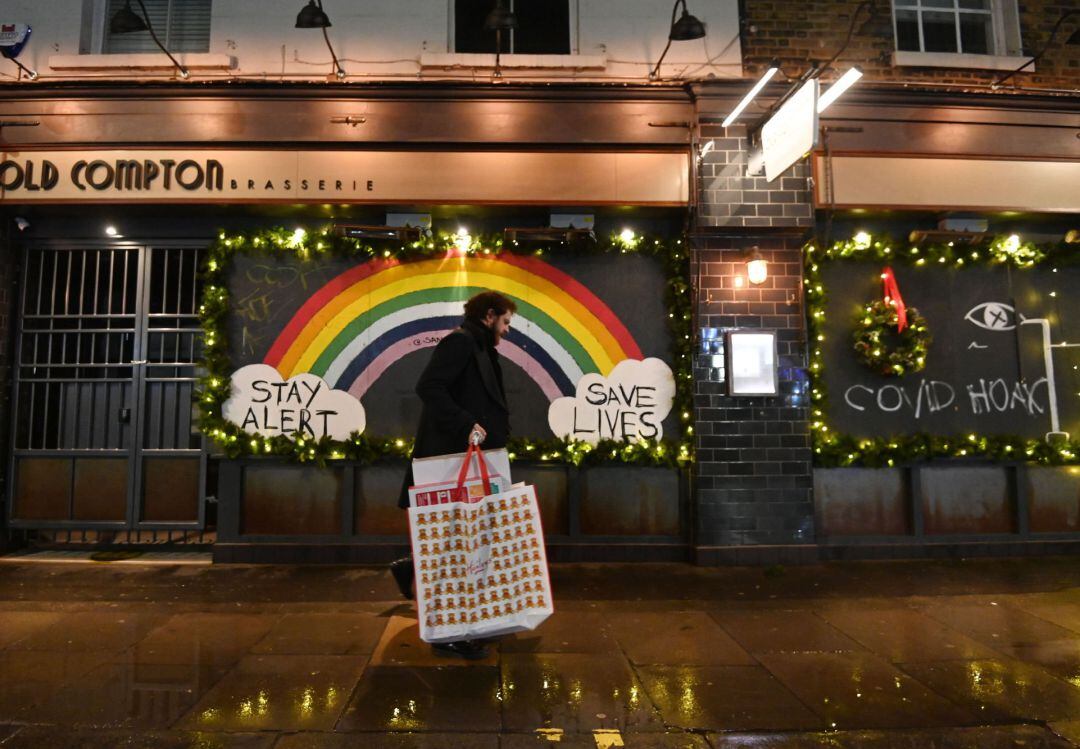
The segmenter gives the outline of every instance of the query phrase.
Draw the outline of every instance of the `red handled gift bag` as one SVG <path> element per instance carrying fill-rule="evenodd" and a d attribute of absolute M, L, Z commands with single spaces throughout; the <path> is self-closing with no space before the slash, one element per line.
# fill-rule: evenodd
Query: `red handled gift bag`
<path fill-rule="evenodd" d="M 442 642 L 489 637 L 534 629 L 553 613 L 553 600 L 535 488 L 529 485 L 510 486 L 508 466 L 505 476 L 492 477 L 489 464 L 480 448 L 473 446 L 459 461 L 457 479 L 448 486 L 445 481 L 412 488 L 409 515 L 421 639 L 428 642 Z M 475 461 L 477 477 L 471 480 L 469 464 Z"/>

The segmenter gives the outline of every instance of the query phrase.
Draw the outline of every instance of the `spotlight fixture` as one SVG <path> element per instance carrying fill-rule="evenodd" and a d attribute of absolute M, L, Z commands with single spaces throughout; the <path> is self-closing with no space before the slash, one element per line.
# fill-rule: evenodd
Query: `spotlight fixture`
<path fill-rule="evenodd" d="M 327 28 L 331 27 L 332 23 L 322 6 L 322 0 L 308 0 L 307 5 L 303 7 L 297 16 L 295 28 L 302 29 L 320 29 L 331 55 L 334 67 L 334 75 L 340 80 L 346 78 L 346 73 L 341 65 L 328 37 Z"/>
<path fill-rule="evenodd" d="M 131 6 L 131 0 L 126 0 L 125 5 L 115 13 L 110 21 L 110 32 L 114 34 L 124 34 L 148 31 L 154 42 L 167 56 L 174 65 L 182 79 L 188 79 L 189 71 L 177 60 L 161 42 L 152 26 L 145 6 L 142 0 L 136 0 L 142 12 L 142 17 L 135 13 Z"/>
<path fill-rule="evenodd" d="M 494 73 L 494 78 L 501 78 L 501 60 L 502 36 L 504 32 L 511 32 L 519 27 L 515 14 L 504 6 L 502 0 L 496 0 L 496 4 L 486 17 L 484 24 L 485 30 L 494 31 L 496 35 L 496 57 Z"/>
<path fill-rule="evenodd" d="M 863 73 L 856 65 L 848 70 L 837 80 L 819 97 L 817 105 L 817 113 L 821 113 L 834 102 L 849 88 L 862 77 Z"/>
<path fill-rule="evenodd" d="M 686 4 L 686 0 L 675 0 L 672 11 L 672 19 L 667 43 L 653 70 L 649 74 L 649 80 L 656 80 L 659 76 L 660 67 L 673 41 L 690 41 L 706 37 L 706 29 L 704 23 L 689 13 Z M 682 7 L 682 14 L 676 21 L 676 13 L 680 3 Z"/>
<path fill-rule="evenodd" d="M 750 103 L 760 92 L 765 86 L 779 71 L 780 67 L 777 60 L 770 62 L 769 67 L 754 86 L 743 98 L 722 123 L 722 127 L 728 127 L 733 124 Z"/>
<path fill-rule="evenodd" d="M 1032 65 L 1044 55 L 1053 45 L 1057 34 L 1063 24 L 1069 17 L 1080 14 L 1080 8 L 1074 8 L 1063 13 L 1054 24 L 1047 42 L 1039 52 L 1017 68 L 996 79 L 991 85 L 991 89 L 997 89 L 1003 83 Z M 1080 45 L 1080 28 L 1077 28 L 1066 40 L 1066 45 Z"/>

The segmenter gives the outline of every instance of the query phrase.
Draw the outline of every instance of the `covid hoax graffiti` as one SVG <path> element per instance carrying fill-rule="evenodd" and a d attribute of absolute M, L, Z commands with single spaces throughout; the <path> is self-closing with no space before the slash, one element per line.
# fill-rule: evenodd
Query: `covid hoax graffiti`
<path fill-rule="evenodd" d="M 848 407 L 860 412 L 875 410 L 885 414 L 905 411 L 917 419 L 942 412 L 964 410 L 975 416 L 1011 412 L 1030 416 L 1041 415 L 1048 411 L 1047 393 L 1048 380 L 1044 377 L 1032 383 L 1011 381 L 1001 378 L 990 380 L 983 378 L 959 387 L 948 382 L 923 379 L 915 385 L 886 384 L 876 388 L 861 384 L 850 385 L 844 393 L 844 400 Z"/>
<path fill-rule="evenodd" d="M 1002 270 L 941 273 L 904 269 L 911 304 L 917 304 L 935 333 L 924 372 L 899 378 L 875 377 L 859 369 L 849 351 L 831 348 L 825 376 L 831 394 L 830 426 L 840 433 L 879 437 L 917 433 L 946 435 L 959 433 L 1017 435 L 1050 441 L 1080 432 L 1080 344 L 1068 343 L 1067 332 L 1072 319 L 1071 298 L 1063 299 L 1056 291 L 1080 280 L 1080 269 L 1048 269 L 1009 275 Z M 866 295 L 850 265 L 828 269 L 826 279 L 832 298 Z M 833 319 L 843 317 L 830 309 Z"/>

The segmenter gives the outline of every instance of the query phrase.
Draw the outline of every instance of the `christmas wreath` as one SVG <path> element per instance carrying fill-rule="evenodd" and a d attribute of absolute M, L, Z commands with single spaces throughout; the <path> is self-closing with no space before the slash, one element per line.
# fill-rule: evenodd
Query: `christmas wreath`
<path fill-rule="evenodd" d="M 854 349 L 859 360 L 863 365 L 879 374 L 889 376 L 901 376 L 908 373 L 922 371 L 925 367 L 928 349 L 932 341 L 927 322 L 914 307 L 906 307 L 906 324 L 901 326 L 897 306 L 890 300 L 878 300 L 866 305 L 856 320 L 854 336 Z"/>

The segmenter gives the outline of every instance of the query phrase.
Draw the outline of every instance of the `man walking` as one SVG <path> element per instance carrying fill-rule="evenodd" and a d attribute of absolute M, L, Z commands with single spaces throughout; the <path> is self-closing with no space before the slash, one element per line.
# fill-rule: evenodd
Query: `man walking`
<path fill-rule="evenodd" d="M 464 304 L 465 318 L 461 327 L 447 335 L 436 347 L 416 386 L 423 405 L 413 455 L 413 459 L 465 452 L 471 440 L 481 442 L 488 450 L 505 447 L 510 434 L 509 411 L 506 400 L 502 371 L 496 347 L 509 330 L 516 305 L 511 299 L 495 291 L 484 291 L 475 295 Z M 486 658 L 487 647 L 473 640 L 432 645 L 437 654 L 474 659 Z M 411 556 L 393 563 L 390 569 L 404 597 L 413 598 L 412 585 L 415 573 Z M 404 509 L 409 506 L 408 490 L 413 484 L 411 467 L 407 472 L 398 505 Z"/>

